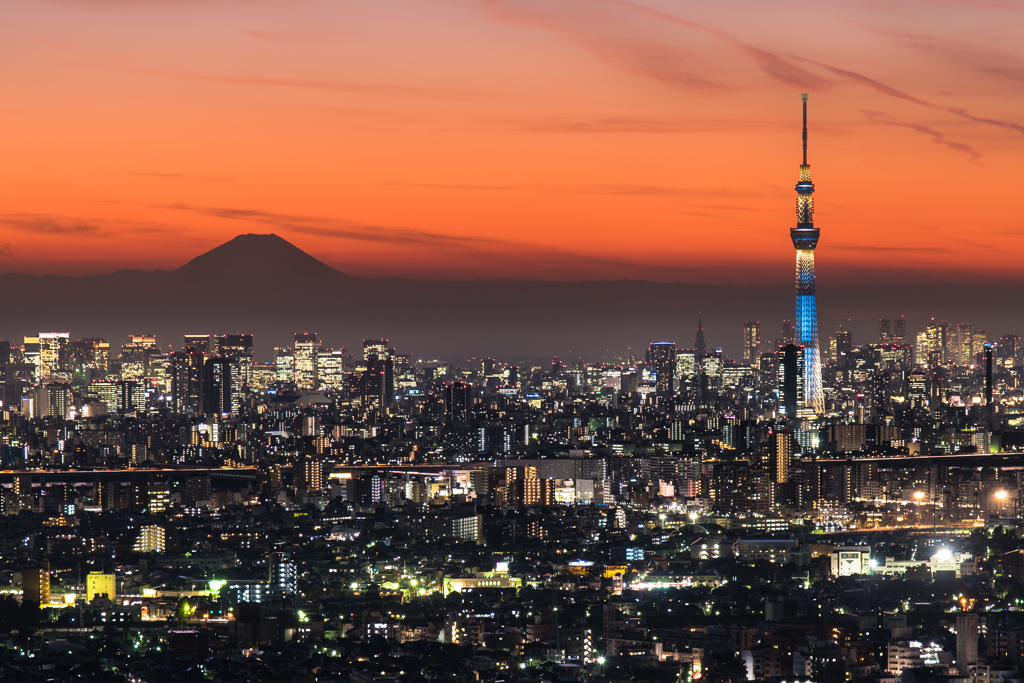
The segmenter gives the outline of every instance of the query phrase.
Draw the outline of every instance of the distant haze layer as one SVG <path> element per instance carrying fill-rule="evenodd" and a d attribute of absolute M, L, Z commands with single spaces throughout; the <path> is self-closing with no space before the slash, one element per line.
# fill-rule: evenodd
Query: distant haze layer
<path fill-rule="evenodd" d="M 650 342 L 668 340 L 683 348 L 693 346 L 698 316 L 702 316 L 709 347 L 720 347 L 734 357 L 740 356 L 744 321 L 759 320 L 764 338 L 770 342 L 779 335 L 782 318 L 793 318 L 792 285 L 766 287 L 644 282 L 635 280 L 560 282 L 481 280 L 467 283 L 353 277 L 327 266 L 276 235 L 242 235 L 172 271 L 128 271 L 80 277 L 3 274 L 0 282 L 6 298 L 0 322 L 0 337 L 16 342 L 40 331 L 69 331 L 73 338 L 102 335 L 116 348 L 131 334 L 156 333 L 160 346 L 180 347 L 183 333 L 254 333 L 257 358 L 270 360 L 274 346 L 289 345 L 295 332 L 315 331 L 327 346 L 359 349 L 362 340 L 382 336 L 415 358 L 458 358 L 487 356 L 508 360 L 582 357 L 587 360 L 639 359 Z M 1024 329 L 1024 287 L 906 286 L 832 286 L 819 280 L 822 346 L 841 322 L 853 331 L 855 344 L 877 341 L 877 318 L 906 316 L 909 336 L 931 315 L 990 329 L 990 338 Z"/>

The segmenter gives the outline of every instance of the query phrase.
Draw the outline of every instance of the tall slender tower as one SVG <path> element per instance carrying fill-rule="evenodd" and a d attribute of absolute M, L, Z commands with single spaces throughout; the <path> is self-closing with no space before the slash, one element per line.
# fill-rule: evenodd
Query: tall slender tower
<path fill-rule="evenodd" d="M 702 365 L 704 357 L 706 354 L 706 345 L 703 327 L 702 326 L 702 316 L 699 315 L 698 327 L 696 333 L 695 346 L 696 362 L 698 366 Z"/>
<path fill-rule="evenodd" d="M 813 224 L 813 196 L 814 189 L 807 160 L 807 93 L 802 95 L 803 107 L 803 162 L 800 168 L 799 180 L 795 187 L 797 194 L 797 226 L 790 231 L 793 244 L 796 251 L 796 343 L 804 348 L 804 396 L 800 412 L 804 417 L 824 413 L 824 400 L 822 388 L 817 322 L 814 253 L 819 237 L 819 231 Z"/>

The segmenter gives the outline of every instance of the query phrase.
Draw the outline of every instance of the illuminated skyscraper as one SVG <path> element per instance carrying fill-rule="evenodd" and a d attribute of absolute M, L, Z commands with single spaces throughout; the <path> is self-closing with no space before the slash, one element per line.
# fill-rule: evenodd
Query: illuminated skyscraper
<path fill-rule="evenodd" d="M 901 318 L 894 320 L 894 328 L 892 340 L 895 343 L 902 344 L 906 344 L 906 322 L 905 318 L 901 316 Z"/>
<path fill-rule="evenodd" d="M 753 322 L 747 321 L 744 326 L 743 337 L 743 360 L 749 362 L 755 361 L 759 357 L 760 339 L 760 327 L 759 322 Z"/>
<path fill-rule="evenodd" d="M 792 344 L 788 344 L 779 348 L 777 353 L 778 359 L 777 364 L 778 400 L 780 412 L 791 420 L 799 414 L 800 407 L 805 404 L 805 377 L 804 373 L 805 363 L 805 348 Z"/>
<path fill-rule="evenodd" d="M 233 383 L 233 389 L 236 393 L 240 392 L 241 387 L 250 385 L 252 381 L 253 351 L 253 334 L 219 334 L 214 336 L 214 354 L 231 360 L 233 367 L 232 379 Z"/>
<path fill-rule="evenodd" d="M 320 389 L 339 390 L 344 387 L 345 367 L 344 359 L 345 355 L 345 349 L 327 349 L 321 348 L 318 357 L 318 378 Z"/>
<path fill-rule="evenodd" d="M 214 357 L 206 360 L 204 367 L 202 413 L 212 415 L 221 415 L 237 412 L 237 399 L 234 395 L 234 385 L 232 375 L 235 370 L 230 360 L 222 357 Z"/>
<path fill-rule="evenodd" d="M 37 337 L 24 337 L 24 354 L 25 362 L 35 365 L 35 380 L 62 379 L 62 373 L 67 370 L 70 354 L 70 346 L 69 333 L 49 332 L 51 333 L 40 333 Z"/>
<path fill-rule="evenodd" d="M 364 393 L 368 400 L 379 403 L 379 408 L 388 409 L 395 398 L 394 363 L 395 350 L 389 346 L 388 340 L 382 338 L 375 340 L 364 340 L 363 347 L 363 353 L 366 370 L 363 374 Z"/>
<path fill-rule="evenodd" d="M 950 327 L 950 338 L 948 342 L 950 346 L 950 360 L 959 365 L 966 366 L 970 366 L 974 364 L 973 344 L 973 329 L 970 323 L 962 322 Z"/>
<path fill-rule="evenodd" d="M 467 424 L 472 403 L 470 386 L 462 382 L 455 382 L 445 387 L 445 401 L 446 423 L 450 425 L 463 426 Z"/>
<path fill-rule="evenodd" d="M 813 196 L 814 189 L 807 160 L 807 94 L 803 94 L 803 162 L 800 168 L 799 180 L 795 188 L 798 194 L 797 205 L 797 226 L 789 231 L 796 253 L 796 304 L 795 315 L 797 344 L 804 348 L 804 399 L 800 412 L 804 415 L 822 414 L 824 410 L 817 326 L 814 252 L 819 238 L 819 230 L 813 226 Z"/>
<path fill-rule="evenodd" d="M 920 328 L 916 341 L 915 350 L 915 363 L 920 366 L 933 366 L 944 365 L 947 361 L 947 334 L 950 326 L 945 320 L 937 323 L 933 317 L 927 326 Z"/>
<path fill-rule="evenodd" d="M 297 388 L 307 390 L 316 390 L 318 386 L 318 363 L 321 344 L 314 333 L 295 333 L 294 356 L 294 380 Z"/>
<path fill-rule="evenodd" d="M 650 344 L 648 355 L 648 362 L 655 371 L 657 380 L 656 389 L 659 397 L 670 399 L 676 391 L 675 378 L 676 349 L 674 342 L 654 342 Z"/>

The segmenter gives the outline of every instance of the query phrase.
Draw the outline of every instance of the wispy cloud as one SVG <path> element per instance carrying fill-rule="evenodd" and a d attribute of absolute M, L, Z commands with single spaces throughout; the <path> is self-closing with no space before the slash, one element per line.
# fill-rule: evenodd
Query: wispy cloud
<path fill-rule="evenodd" d="M 623 183 L 569 185 L 555 185 L 538 183 L 517 185 L 475 185 L 450 183 L 383 182 L 382 185 L 444 190 L 489 191 L 509 192 L 507 191 L 533 192 L 552 195 L 601 195 L 685 197 L 689 198 L 722 197 L 746 198 L 766 196 L 766 192 L 748 191 L 739 191 L 720 188 L 716 189 L 690 188 L 644 184 Z"/>
<path fill-rule="evenodd" d="M 509 264 L 521 261 L 526 266 L 536 268 L 543 264 L 577 269 L 609 267 L 634 269 L 649 266 L 622 259 L 582 253 L 556 247 L 483 236 L 454 235 L 403 227 L 390 227 L 366 225 L 343 219 L 279 213 L 250 209 L 196 206 L 178 203 L 158 207 L 218 218 L 253 222 L 286 232 L 336 239 L 396 246 L 435 249 L 437 254 L 442 252 L 471 257 L 476 264 L 494 262 L 496 270 L 509 272 Z"/>
<path fill-rule="evenodd" d="M 854 245 L 830 244 L 828 248 L 847 251 L 878 252 L 905 252 L 948 253 L 952 251 L 950 248 L 937 247 L 915 246 L 893 246 L 871 245 Z"/>
<path fill-rule="evenodd" d="M 82 222 L 69 222 L 49 216 L 40 214 L 9 214 L 0 217 L 0 222 L 9 229 L 25 232 L 50 235 L 64 235 L 87 234 L 98 236 L 107 236 L 98 225 Z"/>
<path fill-rule="evenodd" d="M 978 162 L 982 155 L 968 144 L 949 140 L 939 131 L 924 125 L 905 122 L 896 120 L 881 112 L 862 110 L 863 113 L 873 120 L 888 125 L 910 129 L 922 133 L 931 137 L 934 143 L 969 155 L 971 161 Z"/>
<path fill-rule="evenodd" d="M 817 65 L 822 68 L 888 96 L 906 101 L 933 109 L 945 111 L 969 120 L 1015 131 L 1024 134 L 1024 126 L 1015 123 L 973 115 L 963 108 L 937 104 L 920 98 L 861 74 L 824 63 L 800 57 L 794 57 Z"/>
<path fill-rule="evenodd" d="M 3 258 L 11 260 L 17 260 L 14 254 L 10 243 L 5 242 L 0 244 L 0 258 Z"/>
<path fill-rule="evenodd" d="M 664 40 L 634 25 L 636 20 L 614 3 L 567 0 L 555 3 L 532 0 L 484 0 L 478 4 L 491 19 L 503 23 L 548 31 L 565 38 L 602 61 L 623 71 L 654 80 L 670 88 L 694 92 L 713 92 L 731 89 L 722 79 L 717 78 L 713 63 L 681 40 Z"/>
<path fill-rule="evenodd" d="M 897 44 L 925 54 L 930 59 L 939 60 L 951 65 L 959 66 L 983 75 L 992 76 L 1006 84 L 1019 86 L 1024 84 L 1024 59 L 1017 55 L 987 47 L 983 47 L 949 37 L 909 32 L 887 30 L 880 27 L 868 27 L 870 31 L 893 41 Z"/>
<path fill-rule="evenodd" d="M 338 239 L 392 244 L 423 245 L 442 247 L 474 248 L 483 245 L 509 245 L 515 243 L 488 237 L 444 234 L 402 227 L 388 227 L 362 224 L 353 221 L 304 215 L 285 214 L 248 209 L 194 206 L 185 204 L 170 204 L 162 207 L 220 218 L 261 223 L 286 231 Z"/>
<path fill-rule="evenodd" d="M 366 83 L 321 79 L 302 78 L 256 74 L 237 75 L 229 74 L 216 74 L 152 67 L 136 66 L 129 69 L 134 72 L 157 77 L 209 83 L 221 85 L 252 86 L 318 90 L 343 93 L 412 98 L 427 98 L 431 99 L 450 98 L 466 99 L 471 98 L 492 97 L 493 94 L 476 91 L 437 87 L 378 83 Z"/>
<path fill-rule="evenodd" d="M 680 119 L 651 119 L 627 117 L 605 117 L 603 118 L 581 119 L 551 118 L 545 120 L 518 122 L 514 125 L 524 130 L 532 132 L 567 133 L 603 133 L 653 134 L 692 133 L 724 130 L 729 124 L 721 121 L 704 121 Z"/>
<path fill-rule="evenodd" d="M 614 17 L 603 17 L 593 7 L 617 8 L 630 14 L 652 18 L 669 25 L 709 35 L 727 44 L 745 56 L 769 78 L 789 86 L 818 91 L 833 86 L 834 82 L 802 67 L 800 63 L 813 65 L 833 75 L 876 91 L 884 95 L 945 112 L 967 120 L 1024 134 L 1024 126 L 1011 121 L 977 115 L 962 107 L 940 104 L 926 100 L 857 72 L 803 56 L 775 51 L 746 42 L 723 30 L 629 0 L 599 0 L 582 6 L 572 3 L 559 3 L 559 8 L 569 7 L 578 14 L 576 22 L 570 22 L 560 15 L 538 9 L 529 0 L 489 0 L 483 4 L 498 16 L 556 31 L 584 44 L 592 51 L 619 66 L 666 83 L 692 89 L 713 86 L 717 89 L 728 89 L 724 81 L 702 82 L 703 74 L 685 78 L 665 78 L 666 73 L 684 72 L 699 63 L 695 55 L 679 51 L 665 51 L 657 41 L 632 35 L 624 28 L 618 30 L 603 25 L 600 20 L 613 21 Z M 625 120 L 606 119 L 590 123 L 558 123 L 538 124 L 535 129 L 557 132 L 621 131 L 626 132 L 668 132 L 681 124 L 670 122 L 666 125 L 641 125 Z M 1004 69 L 1004 76 L 1018 78 L 1018 71 L 1007 72 L 1004 61 L 990 55 L 979 61 L 987 68 Z M 631 55 L 643 58 L 632 61 L 626 58 Z M 621 49 L 627 43 L 630 47 L 626 52 Z M 979 55 L 972 53 L 977 63 Z"/>
<path fill-rule="evenodd" d="M 652 17 L 677 26 L 704 32 L 726 42 L 753 60 L 760 69 L 769 77 L 784 84 L 801 88 L 821 90 L 829 86 L 829 81 L 800 67 L 779 54 L 743 41 L 724 31 L 637 3 L 626 0 L 610 0 L 609 4 L 620 6 Z"/>

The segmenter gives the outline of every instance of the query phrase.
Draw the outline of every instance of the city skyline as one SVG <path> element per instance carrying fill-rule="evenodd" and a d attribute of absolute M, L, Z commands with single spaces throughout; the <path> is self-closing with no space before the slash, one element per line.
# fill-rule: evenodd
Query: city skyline
<path fill-rule="evenodd" d="M 835 285 L 868 282 L 1020 283 L 1013 256 L 1023 237 L 1014 204 L 1021 126 L 1013 97 L 1024 58 L 1012 37 L 1021 15 L 1013 6 L 971 4 L 819 5 L 810 13 L 786 6 L 750 4 L 743 13 L 705 6 L 631 3 L 445 2 L 438 8 L 403 2 L 408 22 L 395 22 L 369 3 L 336 7 L 315 3 L 53 3 L 14 3 L 9 50 L 25 67 L 3 74 L 9 102 L 1 111 L 3 143 L 0 272 L 79 274 L 172 268 L 241 232 L 276 232 L 333 266 L 357 276 L 442 279 L 513 278 L 532 280 L 620 279 L 747 284 L 785 282 L 787 251 L 772 235 L 789 213 L 790 101 L 800 91 L 816 92 L 816 142 L 833 256 L 820 277 Z"/>
<path fill-rule="evenodd" d="M 1024 683 L 1024 272 L 1016 265 L 1024 240 L 1019 213 L 1023 3 L 955 0 L 790 3 L 647 0 L 9 0 L 2 11 L 0 145 L 0 680 L 123 683 Z M 798 98 L 802 97 L 802 157 L 795 177 Z"/>

